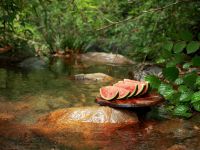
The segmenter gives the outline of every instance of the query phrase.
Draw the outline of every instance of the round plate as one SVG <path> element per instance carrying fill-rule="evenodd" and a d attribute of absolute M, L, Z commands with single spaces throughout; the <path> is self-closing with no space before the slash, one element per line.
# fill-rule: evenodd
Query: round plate
<path fill-rule="evenodd" d="M 148 94 L 141 97 L 135 97 L 127 99 L 118 100 L 116 99 L 108 101 L 103 99 L 100 97 L 96 97 L 96 98 L 95 102 L 103 106 L 109 106 L 115 108 L 132 108 L 143 107 L 147 107 L 154 106 L 160 103 L 164 100 L 162 96 L 158 94 Z"/>

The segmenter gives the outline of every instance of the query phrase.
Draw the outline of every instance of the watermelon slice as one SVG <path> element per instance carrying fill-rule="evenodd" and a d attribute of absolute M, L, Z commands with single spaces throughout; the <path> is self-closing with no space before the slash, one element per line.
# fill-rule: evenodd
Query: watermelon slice
<path fill-rule="evenodd" d="M 126 83 L 133 84 L 137 84 L 138 86 L 138 90 L 136 94 L 134 95 L 136 96 L 146 94 L 149 88 L 149 83 L 144 81 L 139 81 L 127 79 L 124 79 L 125 84 Z"/>
<path fill-rule="evenodd" d="M 129 91 L 131 93 L 128 95 L 128 99 L 129 98 L 133 96 L 137 93 L 138 87 L 138 85 L 137 84 L 131 85 L 126 83 L 122 81 L 120 81 L 117 83 L 113 85 L 117 87 L 123 88 Z"/>
<path fill-rule="evenodd" d="M 118 99 L 123 99 L 129 96 L 130 92 L 130 91 L 125 89 L 125 88 L 114 86 L 112 87 L 114 87 L 118 90 L 119 94 L 117 98 Z"/>
<path fill-rule="evenodd" d="M 108 100 L 112 100 L 118 97 L 119 93 L 118 89 L 112 86 L 107 86 L 100 88 L 100 95 L 103 99 Z"/>

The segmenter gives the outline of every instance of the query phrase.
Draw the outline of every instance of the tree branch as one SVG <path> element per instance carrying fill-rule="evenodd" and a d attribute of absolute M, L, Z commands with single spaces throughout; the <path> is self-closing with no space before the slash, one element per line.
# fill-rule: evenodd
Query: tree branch
<path fill-rule="evenodd" d="M 155 12 L 166 9 L 172 6 L 176 5 L 180 3 L 192 1 L 190 0 L 178 0 L 175 2 L 160 8 L 155 8 L 145 11 L 141 12 L 143 13 L 135 17 L 134 16 L 127 18 L 127 19 L 116 22 L 114 22 L 108 25 L 102 27 L 98 29 L 96 29 L 96 31 L 100 31 L 106 29 L 115 25 L 121 24 L 122 23 L 127 22 L 131 20 L 134 21 L 132 20 L 136 20 L 147 13 Z"/>

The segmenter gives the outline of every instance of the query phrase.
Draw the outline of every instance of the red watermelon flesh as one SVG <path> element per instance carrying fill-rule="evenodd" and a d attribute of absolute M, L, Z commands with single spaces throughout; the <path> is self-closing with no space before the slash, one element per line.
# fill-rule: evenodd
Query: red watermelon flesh
<path fill-rule="evenodd" d="M 143 81 L 139 81 L 127 79 L 124 79 L 124 82 L 130 84 L 137 84 L 138 86 L 138 90 L 136 94 L 134 95 L 136 96 L 145 94 L 148 90 L 149 86 L 148 82 Z"/>
<path fill-rule="evenodd" d="M 140 81 L 128 79 L 124 79 L 124 82 L 132 82 L 136 83 L 134 82 L 144 83 L 146 85 L 144 90 L 144 94 L 147 92 L 150 86 L 149 82 L 145 81 Z"/>
<path fill-rule="evenodd" d="M 118 95 L 117 99 L 123 99 L 129 96 L 130 92 L 130 91 L 124 88 L 119 87 L 115 86 L 112 87 L 115 87 L 119 92 L 119 97 Z"/>
<path fill-rule="evenodd" d="M 117 83 L 113 85 L 117 87 L 123 88 L 129 91 L 130 93 L 128 96 L 129 98 L 133 96 L 137 93 L 138 85 L 135 84 L 133 85 L 128 84 L 122 81 L 120 81 Z"/>
<path fill-rule="evenodd" d="M 106 86 L 101 88 L 100 89 L 100 95 L 103 99 L 108 100 L 112 100 L 118 97 L 119 93 L 119 90 L 116 88 L 112 86 Z"/>

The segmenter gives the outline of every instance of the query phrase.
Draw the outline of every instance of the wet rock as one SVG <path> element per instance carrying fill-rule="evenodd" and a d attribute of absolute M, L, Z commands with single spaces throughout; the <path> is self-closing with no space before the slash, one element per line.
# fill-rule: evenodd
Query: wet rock
<path fill-rule="evenodd" d="M 121 145 L 122 147 L 122 142 L 129 139 L 129 141 L 134 143 L 135 137 L 135 132 L 131 131 L 132 132 L 127 132 L 124 129 L 122 133 L 120 131 L 126 127 L 130 127 L 132 131 L 135 124 L 136 125 L 139 122 L 135 113 L 122 110 L 113 109 L 108 107 L 99 107 L 96 106 L 92 107 L 82 107 L 63 109 L 58 110 L 47 115 L 39 119 L 39 121 L 32 127 L 32 131 L 36 134 L 44 137 L 52 141 L 79 149 L 89 147 L 87 148 L 104 147 L 109 146 L 111 142 L 120 141 L 116 143 L 116 147 Z M 124 136 L 124 138 L 121 137 Z"/>
<path fill-rule="evenodd" d="M 31 131 L 29 130 L 28 126 L 21 124 L 6 122 L 2 123 L 0 123 L 0 137 L 3 138 L 7 138 L 11 140 L 19 140 L 17 141 L 21 140 L 25 141 L 30 140 L 30 138 L 32 135 Z"/>
<path fill-rule="evenodd" d="M 46 68 L 46 64 L 45 64 L 44 60 L 40 59 L 42 58 L 36 57 L 31 57 L 29 58 L 28 58 L 22 61 L 19 65 L 19 67 L 24 68 L 22 69 L 33 70 L 45 69 Z"/>
<path fill-rule="evenodd" d="M 134 62 L 123 56 L 119 54 L 106 53 L 102 52 L 87 52 L 89 53 L 81 54 L 79 57 L 80 61 L 85 63 L 96 64 L 115 64 L 120 65 L 135 64 Z"/>
<path fill-rule="evenodd" d="M 154 75 L 160 77 L 162 77 L 162 68 L 158 66 L 154 65 L 149 65 L 151 64 L 139 67 L 139 70 L 135 70 L 131 72 L 129 72 L 129 78 L 131 78 L 137 80 L 144 80 L 145 78 L 145 76 L 150 75 Z"/>
<path fill-rule="evenodd" d="M 174 145 L 167 149 L 168 150 L 187 150 L 186 146 L 177 144 Z"/>
<path fill-rule="evenodd" d="M 8 119 L 5 120 L 12 120 L 11 118 L 20 117 L 28 113 L 31 109 L 30 105 L 28 103 L 20 102 L 8 102 L 4 101 L 2 102 L 1 100 L 0 105 L 0 113 L 3 118 L 3 116 Z"/>
<path fill-rule="evenodd" d="M 187 121 L 188 120 L 176 119 L 170 119 L 172 120 L 167 120 L 158 124 L 155 127 L 154 125 L 154 130 L 156 130 L 164 134 L 171 135 L 171 138 L 173 138 L 180 141 L 187 141 L 185 140 L 190 139 L 196 137 L 198 135 L 198 131 L 197 133 L 196 130 L 193 129 L 193 125 L 192 123 Z"/>
<path fill-rule="evenodd" d="M 13 114 L 5 113 L 0 113 L 0 123 L 3 123 L 12 121 L 16 118 L 15 117 Z"/>
<path fill-rule="evenodd" d="M 114 79 L 112 77 L 103 73 L 92 73 L 90 74 L 78 74 L 74 76 L 75 80 L 90 81 L 99 81 L 102 82 L 111 81 Z"/>

